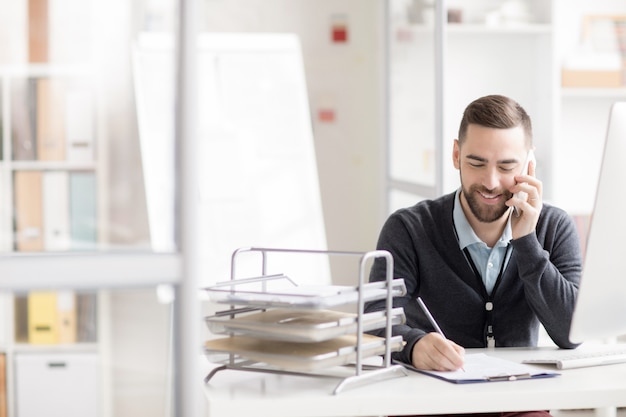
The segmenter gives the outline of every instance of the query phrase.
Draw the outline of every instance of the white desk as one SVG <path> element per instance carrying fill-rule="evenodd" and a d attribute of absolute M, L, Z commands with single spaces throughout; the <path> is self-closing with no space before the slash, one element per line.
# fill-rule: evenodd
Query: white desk
<path fill-rule="evenodd" d="M 626 406 L 626 364 L 620 364 L 560 371 L 561 375 L 554 378 L 458 385 L 414 372 L 405 377 L 402 376 L 345 390 L 336 395 L 331 394 L 339 381 L 334 378 L 301 377 L 232 370 L 219 371 L 206 385 L 205 391 L 208 402 L 207 410 L 210 417 L 238 417 L 250 414 L 251 409 L 257 417 L 291 417 L 370 416 L 508 411 L 540 409 L 552 410 L 561 409 L 616 407 Z M 549 348 L 531 349 L 468 350 L 467 353 L 483 352 L 510 360 L 520 361 Z"/>

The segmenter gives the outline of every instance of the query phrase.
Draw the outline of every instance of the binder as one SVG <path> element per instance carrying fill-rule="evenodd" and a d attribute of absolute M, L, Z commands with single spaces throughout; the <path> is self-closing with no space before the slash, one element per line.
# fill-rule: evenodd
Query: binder
<path fill-rule="evenodd" d="M 96 294 L 90 293 L 85 294 L 81 294 L 76 298 L 77 320 L 77 342 L 92 343 L 97 342 L 98 338 L 97 325 L 97 298 Z"/>
<path fill-rule="evenodd" d="M 44 250 L 48 251 L 65 251 L 70 249 L 69 210 L 69 174 L 65 171 L 44 171 L 42 179 L 43 183 L 42 187 L 43 193 L 42 199 L 43 215 Z"/>
<path fill-rule="evenodd" d="M 28 301 L 27 294 L 23 294 L 16 294 L 14 300 L 14 324 L 15 328 L 14 332 L 15 336 L 15 342 L 20 343 L 28 343 Z"/>
<path fill-rule="evenodd" d="M 57 302 L 57 293 L 53 291 L 35 291 L 28 294 L 28 303 L 29 343 L 34 344 L 54 344 L 59 343 Z"/>
<path fill-rule="evenodd" d="M 79 86 L 68 91 L 65 99 L 66 111 L 66 160 L 71 161 L 88 162 L 94 160 L 94 111 L 91 91 L 87 87 Z"/>
<path fill-rule="evenodd" d="M 7 417 L 7 393 L 6 370 L 6 353 L 0 353 L 0 417 Z"/>
<path fill-rule="evenodd" d="M 58 332 L 59 333 L 58 342 L 67 344 L 76 343 L 77 339 L 77 325 L 76 294 L 72 290 L 57 291 Z"/>
<path fill-rule="evenodd" d="M 50 78 L 37 78 L 36 125 L 37 156 L 39 160 L 65 160 L 65 115 L 64 84 L 63 80 Z"/>
<path fill-rule="evenodd" d="M 28 0 L 28 46 L 29 62 L 34 63 L 40 63 L 47 62 L 49 57 L 48 39 L 49 37 L 49 19 L 48 0 Z"/>
<path fill-rule="evenodd" d="M 90 172 L 70 172 L 70 179 L 69 199 L 70 209 L 70 227 L 71 249 L 76 250 L 87 250 L 96 248 L 97 233 L 96 200 L 96 181 L 94 173 Z"/>
<path fill-rule="evenodd" d="M 20 79 L 15 78 L 11 83 L 11 127 L 13 160 L 35 160 L 35 93 L 36 83 L 31 79 L 26 78 Z"/>
<path fill-rule="evenodd" d="M 42 175 L 40 171 L 16 171 L 14 175 L 14 179 L 16 239 L 16 249 L 19 251 L 42 251 L 44 246 L 43 241 L 42 184 Z"/>

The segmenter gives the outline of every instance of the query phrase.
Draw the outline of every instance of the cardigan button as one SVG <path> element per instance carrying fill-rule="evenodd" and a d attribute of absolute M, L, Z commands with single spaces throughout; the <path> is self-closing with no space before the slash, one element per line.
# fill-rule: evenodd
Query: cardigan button
<path fill-rule="evenodd" d="M 492 311 L 493 309 L 493 303 L 491 302 L 487 302 L 485 305 L 486 312 L 487 311 Z"/>

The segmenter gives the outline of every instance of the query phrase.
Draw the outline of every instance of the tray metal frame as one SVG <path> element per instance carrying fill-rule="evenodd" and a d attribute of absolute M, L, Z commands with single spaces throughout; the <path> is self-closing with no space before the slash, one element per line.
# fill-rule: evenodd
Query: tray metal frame
<path fill-rule="evenodd" d="M 236 284 L 248 284 L 252 282 L 261 282 L 263 287 L 262 291 L 265 291 L 268 280 L 276 279 L 276 275 L 267 275 L 267 262 L 268 254 L 277 252 L 282 253 L 323 255 L 330 256 L 343 256 L 359 258 L 358 286 L 356 288 L 358 295 L 357 300 L 356 355 L 356 362 L 354 368 L 354 375 L 343 377 L 333 391 L 334 396 L 347 388 L 378 381 L 398 376 L 408 376 L 407 370 L 402 366 L 391 364 L 392 315 L 393 305 L 392 285 L 393 277 L 393 257 L 388 251 L 382 250 L 363 252 L 324 250 L 292 249 L 259 247 L 243 247 L 235 250 L 231 257 L 231 271 L 229 284 L 233 289 Z M 386 263 L 385 294 L 386 311 L 385 330 L 385 347 L 382 366 L 364 365 L 362 352 L 360 348 L 363 342 L 364 327 L 363 320 L 365 303 L 362 288 L 366 282 L 365 273 L 368 262 L 378 258 L 385 258 Z M 315 373 L 293 371 L 255 366 L 257 362 L 246 360 L 236 361 L 237 355 L 231 353 L 227 363 L 215 368 L 205 377 L 204 382 L 208 383 L 215 374 L 224 370 L 235 370 L 316 377 L 329 377 L 330 375 Z M 236 279 L 237 265 L 237 260 L 240 254 L 248 252 L 257 252 L 261 254 L 261 275 L 257 277 Z M 235 305 L 231 305 L 228 311 L 232 313 L 233 317 L 238 313 L 254 310 L 249 308 L 239 308 Z M 297 285 L 294 281 L 287 277 L 293 284 Z"/>

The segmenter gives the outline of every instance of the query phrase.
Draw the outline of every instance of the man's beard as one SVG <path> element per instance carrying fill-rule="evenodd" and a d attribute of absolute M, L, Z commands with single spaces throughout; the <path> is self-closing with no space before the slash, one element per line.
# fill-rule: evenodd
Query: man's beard
<path fill-rule="evenodd" d="M 472 213 L 480 222 L 488 223 L 493 222 L 501 218 L 505 214 L 509 207 L 504 204 L 498 205 L 497 206 L 481 204 L 478 200 L 479 198 L 478 193 L 483 191 L 483 194 L 497 194 L 477 186 L 471 186 L 468 190 L 463 186 L 462 191 Z M 501 192 L 505 197 L 504 201 L 505 201 L 512 197 L 512 193 L 508 191 Z"/>

